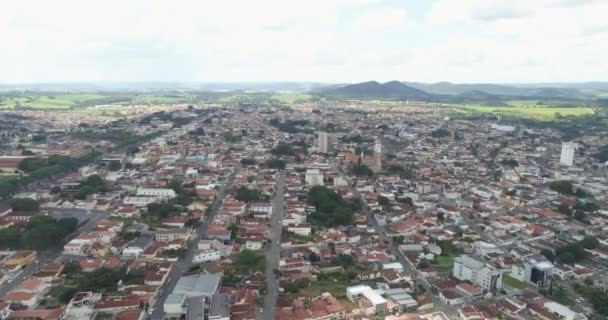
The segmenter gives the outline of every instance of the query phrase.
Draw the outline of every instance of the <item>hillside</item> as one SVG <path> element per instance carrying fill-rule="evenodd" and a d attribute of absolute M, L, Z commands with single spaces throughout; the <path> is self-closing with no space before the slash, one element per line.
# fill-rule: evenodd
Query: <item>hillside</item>
<path fill-rule="evenodd" d="M 528 86 L 523 86 L 492 84 L 457 84 L 448 82 L 430 83 L 404 82 L 405 85 L 436 95 L 467 95 L 472 92 L 476 92 L 496 96 L 524 97 L 545 98 L 587 99 L 593 98 L 593 96 L 583 92 L 579 89 L 567 87 Z"/>
<path fill-rule="evenodd" d="M 334 87 L 322 89 L 317 92 L 321 95 L 330 98 L 347 99 L 370 100 L 378 99 L 399 100 L 416 100 L 427 101 L 431 99 L 431 95 L 423 91 L 406 85 L 398 81 L 394 81 L 383 83 L 381 83 L 374 81 L 360 83 L 347 85 L 339 87 Z"/>

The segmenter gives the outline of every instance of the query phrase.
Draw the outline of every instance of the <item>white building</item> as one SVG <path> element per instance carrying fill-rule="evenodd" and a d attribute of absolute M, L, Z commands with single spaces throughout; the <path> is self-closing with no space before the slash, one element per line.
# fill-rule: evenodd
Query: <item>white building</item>
<path fill-rule="evenodd" d="M 142 248 L 138 247 L 128 247 L 124 249 L 122 253 L 122 256 L 126 258 L 137 258 L 141 255 L 142 255 L 144 251 Z"/>
<path fill-rule="evenodd" d="M 453 269 L 453 276 L 459 280 L 470 281 L 474 284 L 484 289 L 492 291 L 502 288 L 502 273 L 495 268 L 470 256 L 464 255 L 455 258 Z"/>
<path fill-rule="evenodd" d="M 138 188 L 137 191 L 136 195 L 139 196 L 144 196 L 160 198 L 169 199 L 176 197 L 176 193 L 173 189 L 153 188 Z"/>
<path fill-rule="evenodd" d="M 200 263 L 208 261 L 215 261 L 220 259 L 221 255 L 220 251 L 211 249 L 206 249 L 208 250 L 202 250 L 196 253 L 193 258 L 193 263 Z"/>
<path fill-rule="evenodd" d="M 569 166 L 573 166 L 574 162 L 574 153 L 576 145 L 575 143 L 571 142 L 563 142 L 562 145 L 561 153 L 560 158 L 560 164 L 562 165 Z"/>
<path fill-rule="evenodd" d="M 549 301 L 544 304 L 544 309 L 556 315 L 561 319 L 568 320 L 586 320 L 587 318 L 584 314 L 578 313 L 574 311 L 568 307 L 553 301 Z"/>
<path fill-rule="evenodd" d="M 324 177 L 323 173 L 320 170 L 316 169 L 309 169 L 306 171 L 305 180 L 306 184 L 310 185 L 311 186 L 320 186 L 324 185 L 323 179 Z"/>
<path fill-rule="evenodd" d="M 318 134 L 318 151 L 321 153 L 328 153 L 328 136 L 327 132 L 319 131 Z"/>
<path fill-rule="evenodd" d="M 372 304 L 374 311 L 375 319 L 384 319 L 386 314 L 387 300 L 378 293 L 377 291 L 366 285 L 358 285 L 351 287 L 347 287 L 346 294 L 348 299 L 352 302 L 356 304 L 358 300 L 363 299 L 363 298 L 367 300 Z"/>

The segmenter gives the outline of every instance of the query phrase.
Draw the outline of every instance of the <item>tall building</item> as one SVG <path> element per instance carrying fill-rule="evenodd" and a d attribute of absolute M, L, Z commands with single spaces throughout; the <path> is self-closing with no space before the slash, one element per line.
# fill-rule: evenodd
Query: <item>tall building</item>
<path fill-rule="evenodd" d="M 372 169 L 375 172 L 380 172 L 382 169 L 382 145 L 379 139 L 376 139 L 374 149 L 374 165 Z"/>
<path fill-rule="evenodd" d="M 316 169 L 308 169 L 306 172 L 305 178 L 305 182 L 309 185 L 311 186 L 315 186 L 324 185 L 323 179 L 324 175 L 323 174 L 320 170 Z"/>
<path fill-rule="evenodd" d="M 328 134 L 327 132 L 319 131 L 318 134 L 318 152 L 323 153 L 328 153 Z"/>
<path fill-rule="evenodd" d="M 453 277 L 460 280 L 466 281 L 470 281 L 474 284 L 482 288 L 490 291 L 494 291 L 502 288 L 502 273 L 492 266 L 471 256 L 464 255 L 456 257 L 454 261 L 453 272 Z"/>
<path fill-rule="evenodd" d="M 574 162 L 574 152 L 576 144 L 572 142 L 563 142 L 562 145 L 560 159 L 560 164 L 563 165 L 568 166 L 572 166 Z"/>

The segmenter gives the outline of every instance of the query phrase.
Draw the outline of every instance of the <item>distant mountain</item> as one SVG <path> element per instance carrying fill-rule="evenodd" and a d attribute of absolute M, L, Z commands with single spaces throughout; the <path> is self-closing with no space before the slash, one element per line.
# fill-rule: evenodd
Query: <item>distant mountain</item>
<path fill-rule="evenodd" d="M 316 91 L 321 95 L 326 97 L 344 99 L 371 100 L 377 99 L 394 100 L 416 100 L 427 101 L 431 99 L 431 95 L 426 92 L 404 84 L 398 81 L 392 81 L 384 83 L 380 83 L 375 81 L 366 82 L 346 85 L 338 87 L 327 87 Z"/>
<path fill-rule="evenodd" d="M 405 85 L 437 95 L 466 95 L 472 92 L 483 92 L 490 95 L 508 97 L 520 97 L 574 99 L 589 99 L 594 97 L 578 89 L 570 87 L 560 87 L 513 85 L 487 84 L 457 84 L 448 82 L 430 83 L 404 82 Z"/>

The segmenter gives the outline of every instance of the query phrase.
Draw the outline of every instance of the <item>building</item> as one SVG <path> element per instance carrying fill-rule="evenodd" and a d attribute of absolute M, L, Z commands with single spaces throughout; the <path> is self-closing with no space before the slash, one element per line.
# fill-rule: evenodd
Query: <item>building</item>
<path fill-rule="evenodd" d="M 382 145 L 380 140 L 376 138 L 374 149 L 374 153 L 373 155 L 374 161 L 373 165 L 371 169 L 375 172 L 377 173 L 381 171 L 382 169 L 382 155 L 383 157 L 382 149 Z"/>
<path fill-rule="evenodd" d="M 328 134 L 327 132 L 319 131 L 318 134 L 318 152 L 321 153 L 328 153 Z"/>
<path fill-rule="evenodd" d="M 175 228 L 177 229 L 165 230 L 157 231 L 155 235 L 155 240 L 161 242 L 170 242 L 178 239 L 186 241 L 190 237 L 191 231 L 189 228 Z"/>
<path fill-rule="evenodd" d="M 309 169 L 306 171 L 305 180 L 306 184 L 310 185 L 311 186 L 320 186 L 324 185 L 324 180 L 323 182 L 324 177 L 323 173 L 320 170 L 316 169 Z"/>
<path fill-rule="evenodd" d="M 193 258 L 193 263 L 200 263 L 208 261 L 215 261 L 220 259 L 221 257 L 221 252 L 217 250 L 209 249 L 205 250 L 202 250 L 196 253 Z"/>
<path fill-rule="evenodd" d="M 137 191 L 136 195 L 139 196 L 143 196 L 159 198 L 168 199 L 175 198 L 176 194 L 174 190 L 173 189 L 151 188 L 138 188 Z"/>
<path fill-rule="evenodd" d="M 179 279 L 174 289 L 173 294 L 180 294 L 184 295 L 188 298 L 197 297 L 209 298 L 215 294 L 216 294 L 219 288 L 221 279 L 221 275 L 217 274 L 196 274 L 198 275 L 184 276 Z"/>
<path fill-rule="evenodd" d="M 562 145 L 560 157 L 560 164 L 562 165 L 569 166 L 573 166 L 574 162 L 574 153 L 576 145 L 575 143 L 571 142 L 563 142 Z"/>
<path fill-rule="evenodd" d="M 549 281 L 554 270 L 554 265 L 550 262 L 543 256 L 540 255 L 529 258 L 524 264 L 524 280 L 527 282 L 537 286 L 545 286 Z"/>
<path fill-rule="evenodd" d="M 356 285 L 358 286 L 348 287 L 346 294 L 348 299 L 352 302 L 356 304 L 360 299 L 365 299 L 371 303 L 373 310 L 373 319 L 378 320 L 383 320 L 386 316 L 386 312 L 387 300 L 381 296 L 377 291 L 366 285 Z"/>
<path fill-rule="evenodd" d="M 494 267 L 479 260 L 471 256 L 463 255 L 462 256 L 456 257 L 454 261 L 453 272 L 453 276 L 457 279 L 464 281 L 470 281 L 477 286 L 492 292 L 502 288 L 502 273 Z"/>

